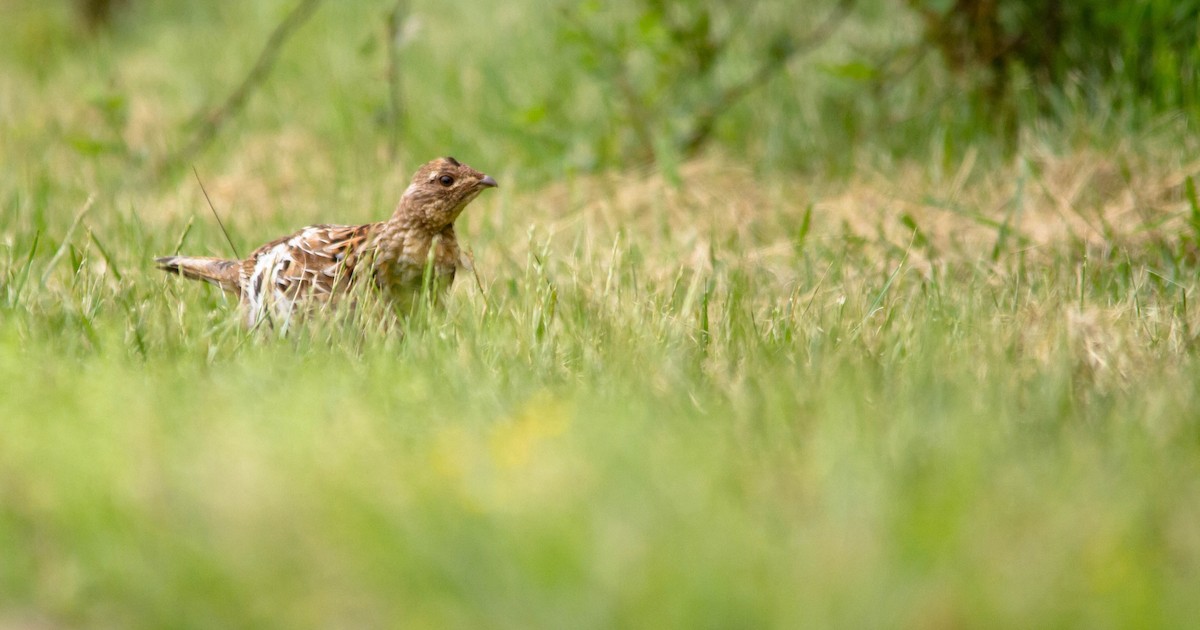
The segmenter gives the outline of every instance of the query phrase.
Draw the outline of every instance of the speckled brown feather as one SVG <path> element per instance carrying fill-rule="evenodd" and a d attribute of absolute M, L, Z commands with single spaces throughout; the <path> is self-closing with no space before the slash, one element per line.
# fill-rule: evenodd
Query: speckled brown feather
<path fill-rule="evenodd" d="M 176 256 L 155 259 L 160 269 L 211 282 L 238 296 L 247 310 L 247 324 L 253 326 L 268 314 L 287 319 L 300 304 L 326 301 L 342 294 L 364 277 L 370 277 L 385 298 L 403 310 L 411 307 L 422 286 L 425 269 L 431 260 L 437 288 L 442 292 L 451 285 L 461 256 L 452 225 L 462 211 L 483 189 L 496 186 L 495 180 L 451 158 L 440 158 L 423 165 L 414 176 L 390 220 L 362 225 L 315 225 L 263 245 L 242 261 Z"/>

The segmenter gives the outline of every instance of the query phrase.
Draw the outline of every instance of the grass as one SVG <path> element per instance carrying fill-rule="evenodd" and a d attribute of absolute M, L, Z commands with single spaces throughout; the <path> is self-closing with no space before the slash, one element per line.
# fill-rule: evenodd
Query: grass
<path fill-rule="evenodd" d="M 512 105 L 481 97 L 527 77 L 566 74 L 569 66 L 523 69 L 547 34 L 536 29 L 509 47 L 484 16 L 414 7 L 425 20 L 408 78 L 410 143 L 391 161 L 373 112 L 383 89 L 364 80 L 381 67 L 374 52 L 355 52 L 387 6 L 324 7 L 284 53 L 280 69 L 196 166 L 242 251 L 305 223 L 366 221 L 385 215 L 417 162 L 447 152 L 497 177 L 502 187 L 472 204 L 458 229 L 474 252 L 479 284 L 467 273 L 443 308 L 385 332 L 368 316 L 309 320 L 285 337 L 241 329 L 235 307 L 213 290 L 155 273 L 150 257 L 176 251 L 222 255 L 227 247 L 191 179 L 150 176 L 152 160 L 181 138 L 183 121 L 227 88 L 286 5 L 143 8 L 112 35 L 74 41 L 68 17 L 17 5 L 2 37 L 11 62 L 0 81 L 0 550 L 0 627 L 799 627 L 1185 627 L 1200 615 L 1200 421 L 1200 375 L 1194 132 L 1177 120 L 1146 127 L 1115 119 L 1025 130 L 1017 155 L 1001 160 L 986 146 L 956 150 L 933 128 L 909 156 L 866 147 L 848 177 L 757 163 L 754 142 L 717 149 L 668 173 L 639 169 L 586 174 L 564 157 L 578 137 L 560 137 L 561 153 L 511 127 L 491 128 Z M 517 2 L 495 19 L 511 26 L 537 13 Z M 733 119 L 783 106 L 765 96 Z M 41 45 L 53 54 L 49 68 L 26 62 Z"/>

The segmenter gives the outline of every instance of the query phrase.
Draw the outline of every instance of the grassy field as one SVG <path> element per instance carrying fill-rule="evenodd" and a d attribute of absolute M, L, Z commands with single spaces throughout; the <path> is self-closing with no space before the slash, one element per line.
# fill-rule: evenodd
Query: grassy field
<path fill-rule="evenodd" d="M 910 150 L 858 141 L 818 114 L 845 85 L 819 69 L 863 39 L 886 41 L 909 27 L 877 6 L 851 18 L 845 35 L 731 112 L 712 151 L 675 165 L 595 170 L 590 138 L 603 91 L 557 54 L 552 14 L 527 1 L 471 10 L 414 2 L 421 27 L 403 52 L 406 117 L 401 152 L 391 158 L 380 118 L 388 103 L 378 39 L 389 2 L 323 6 L 286 47 L 275 71 L 194 163 L 242 252 L 309 222 L 355 223 L 386 217 L 416 164 L 449 153 L 500 180 L 458 223 L 478 273 L 461 275 L 445 307 L 387 331 L 367 317 L 315 318 L 285 337 L 241 329 L 235 306 L 213 290 L 154 272 L 151 257 L 175 252 L 226 256 L 228 248 L 187 168 L 161 175 L 154 164 L 187 138 L 188 120 L 234 87 L 290 3 L 139 3 L 107 35 L 84 37 L 65 6 L 10 2 L 0 18 L 0 628 L 139 627 L 721 627 L 1187 627 L 1200 617 L 1200 306 L 1197 302 L 1200 213 L 1191 179 L 1200 175 L 1195 128 L 1171 117 L 1138 125 L 1115 114 L 1024 127 L 1016 154 L 955 139 L 948 105 L 887 136 L 910 139 Z M 567 104 L 545 109 L 555 89 Z"/>

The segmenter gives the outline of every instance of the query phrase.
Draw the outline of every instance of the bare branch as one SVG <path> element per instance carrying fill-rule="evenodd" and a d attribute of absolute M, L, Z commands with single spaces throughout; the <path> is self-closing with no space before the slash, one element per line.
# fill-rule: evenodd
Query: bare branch
<path fill-rule="evenodd" d="M 786 39 L 776 42 L 767 57 L 751 75 L 741 82 L 728 87 L 701 109 L 694 119 L 690 130 L 680 144 L 682 153 L 693 156 L 710 138 L 717 119 L 748 94 L 760 87 L 798 55 L 809 52 L 820 46 L 834 33 L 856 4 L 856 0 L 840 0 L 827 17 L 806 36 L 795 40 Z"/>
<path fill-rule="evenodd" d="M 202 182 L 194 165 L 193 164 L 192 170 L 212 213 L 225 237 L 235 257 L 240 260 L 242 257 L 233 242 L 224 224 L 214 206 Z"/>
<path fill-rule="evenodd" d="M 273 67 L 283 45 L 299 27 L 311 17 L 321 0 L 300 0 L 299 4 L 277 25 L 247 76 L 219 107 L 200 117 L 200 126 L 188 143 L 160 163 L 158 170 L 162 172 L 188 161 L 210 144 L 226 121 L 239 113 L 253 90 L 263 82 Z"/>
<path fill-rule="evenodd" d="M 587 35 L 594 47 L 605 51 L 599 62 L 610 76 L 624 104 L 624 114 L 632 130 L 638 153 L 638 160 L 652 161 L 654 157 L 654 138 L 648 122 L 653 118 L 643 98 L 635 88 L 624 52 L 615 41 L 611 41 L 590 30 L 585 23 L 565 7 L 560 9 L 560 15 L 578 31 Z"/>

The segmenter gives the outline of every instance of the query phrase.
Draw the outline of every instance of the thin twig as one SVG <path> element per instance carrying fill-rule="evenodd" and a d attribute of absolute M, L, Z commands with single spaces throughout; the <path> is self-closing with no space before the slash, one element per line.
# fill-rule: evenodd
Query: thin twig
<path fill-rule="evenodd" d="M 463 253 L 469 263 L 469 268 L 474 278 L 478 290 L 484 302 L 484 311 L 481 317 L 481 321 L 485 319 L 489 313 L 491 305 L 478 272 L 476 268 L 473 253 L 469 248 L 464 248 Z"/>
<path fill-rule="evenodd" d="M 236 89 L 230 94 L 222 105 L 202 117 L 199 128 L 188 143 L 182 148 L 162 161 L 157 169 L 161 172 L 165 171 L 185 162 L 205 149 L 213 140 L 226 121 L 239 113 L 253 90 L 264 81 L 276 62 L 280 50 L 289 37 L 313 14 L 321 0 L 300 0 L 299 4 L 277 25 L 250 71 Z"/>
<path fill-rule="evenodd" d="M 242 257 L 237 249 L 213 204 L 199 176 L 195 166 L 193 165 L 192 169 L 197 182 L 200 187 L 213 215 L 221 229 L 235 257 L 240 260 Z"/>

